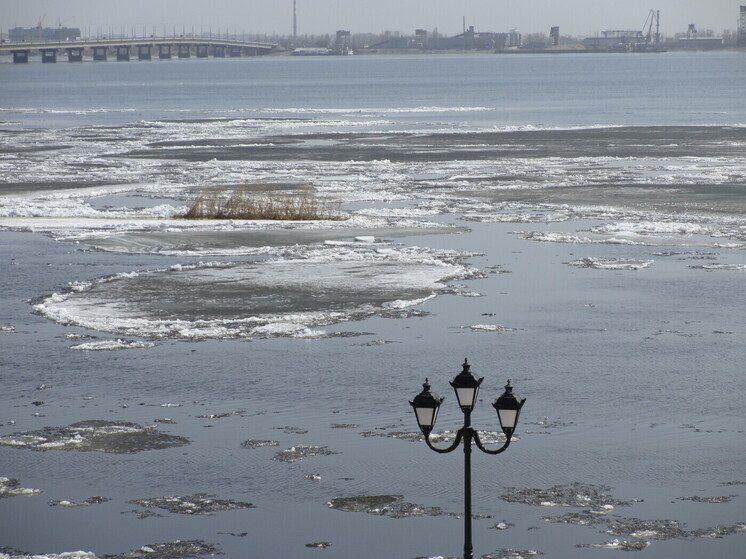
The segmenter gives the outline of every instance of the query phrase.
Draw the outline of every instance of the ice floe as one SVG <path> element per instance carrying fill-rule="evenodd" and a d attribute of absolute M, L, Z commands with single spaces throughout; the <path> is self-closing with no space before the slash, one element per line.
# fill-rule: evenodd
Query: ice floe
<path fill-rule="evenodd" d="M 730 502 L 732 498 L 739 496 L 731 494 L 726 496 L 703 497 L 699 496 L 691 496 L 679 497 L 678 500 L 689 501 L 701 503 L 725 503 Z"/>
<path fill-rule="evenodd" d="M 153 426 L 142 426 L 134 423 L 121 421 L 88 420 L 61 427 L 47 427 L 37 430 L 0 436 L 0 445 L 37 450 L 66 450 L 99 451 L 111 453 L 134 453 L 146 450 L 161 449 L 189 444 L 189 440 L 183 437 L 161 433 Z"/>
<path fill-rule="evenodd" d="M 613 539 L 601 544 L 579 544 L 575 547 L 589 547 L 613 550 L 630 551 L 641 551 L 650 545 L 649 542 L 641 540 L 627 540 Z"/>
<path fill-rule="evenodd" d="M 506 501 L 531 505 L 549 507 L 555 506 L 564 507 L 601 507 L 605 505 L 629 505 L 629 502 L 616 499 L 606 493 L 610 488 L 606 486 L 592 485 L 577 483 L 562 485 L 557 485 L 545 490 L 533 488 L 510 488 L 508 492 L 502 495 L 501 499 Z"/>
<path fill-rule="evenodd" d="M 277 452 L 274 459 L 283 462 L 296 462 L 308 457 L 319 456 L 326 456 L 340 453 L 332 451 L 327 447 L 323 446 L 324 447 L 305 445 L 296 445 L 287 449 Z"/>
<path fill-rule="evenodd" d="M 78 502 L 66 500 L 53 500 L 49 502 L 49 506 L 56 506 L 72 508 L 78 507 L 89 506 L 94 504 L 98 504 L 110 501 L 110 499 L 105 497 L 98 496 L 94 496 Z"/>
<path fill-rule="evenodd" d="M 577 267 L 598 269 L 603 270 L 638 270 L 646 268 L 653 264 L 654 260 L 628 259 L 607 258 L 587 257 L 567 263 L 570 265 Z"/>
<path fill-rule="evenodd" d="M 529 559 L 544 555 L 543 552 L 536 550 L 517 550 L 506 548 L 508 549 L 502 549 L 482 556 L 482 559 Z"/>
<path fill-rule="evenodd" d="M 716 248 L 740 248 L 745 245 L 741 241 L 746 240 L 744 227 L 727 223 L 721 224 L 690 222 L 660 221 L 653 222 L 632 220 L 628 222 L 617 222 L 598 225 L 591 228 L 574 232 L 536 231 L 517 232 L 523 239 L 546 242 L 585 244 L 603 244 L 641 246 L 711 247 Z M 732 243 L 723 243 L 711 240 L 718 237 L 733 239 Z"/>
<path fill-rule="evenodd" d="M 171 496 L 143 499 L 138 499 L 130 501 L 131 504 L 136 504 L 145 508 L 157 508 L 173 513 L 189 515 L 210 515 L 214 512 L 249 508 L 254 508 L 253 504 L 245 502 L 226 499 L 220 499 L 215 496 L 200 493 L 194 495 L 181 497 Z"/>
<path fill-rule="evenodd" d="M 279 442 L 272 440 L 255 440 L 252 439 L 241 442 L 241 446 L 244 448 L 251 448 L 249 449 L 275 446 L 279 446 Z"/>
<path fill-rule="evenodd" d="M 20 485 L 20 481 L 14 478 L 0 477 L 0 498 L 15 496 L 29 496 L 41 493 L 41 490 L 32 488 L 25 488 Z"/>
<path fill-rule="evenodd" d="M 25 554 L 13 553 L 9 554 L 0 552 L 0 559 L 99 559 L 94 553 L 81 551 L 76 551 L 74 552 L 65 552 L 57 554 Z"/>
<path fill-rule="evenodd" d="M 689 268 L 710 271 L 728 270 L 735 271 L 742 270 L 746 270 L 746 264 L 704 264 L 702 265 L 690 265 Z"/>
<path fill-rule="evenodd" d="M 462 329 L 469 329 L 475 332 L 493 332 L 497 333 L 510 332 L 515 330 L 514 328 L 510 328 L 499 325 L 485 324 L 475 324 L 477 325 L 465 326 L 461 326 Z"/>
<path fill-rule="evenodd" d="M 402 495 L 375 495 L 369 496 L 336 497 L 327 504 L 332 509 L 348 512 L 364 512 L 371 514 L 396 518 L 402 518 L 420 516 L 438 516 L 449 515 L 438 507 L 425 507 L 405 502 Z"/>
<path fill-rule="evenodd" d="M 335 323 L 364 319 L 375 315 L 395 317 L 441 293 L 449 293 L 449 281 L 481 278 L 483 273 L 460 263 L 467 254 L 414 247 L 391 247 L 381 251 L 364 245 L 353 247 L 294 248 L 286 257 L 255 262 L 229 263 L 208 262 L 157 270 L 122 273 L 92 281 L 71 283 L 66 293 L 54 293 L 33 306 L 36 312 L 60 323 L 124 335 L 155 338 L 183 338 L 318 337 L 324 335 L 317 328 Z M 84 348 L 100 347 L 86 344 Z"/>
<path fill-rule="evenodd" d="M 137 341 L 118 338 L 113 340 L 106 340 L 95 342 L 88 342 L 71 346 L 69 349 L 85 351 L 105 351 L 129 349 L 155 347 L 156 344 L 152 342 Z"/>

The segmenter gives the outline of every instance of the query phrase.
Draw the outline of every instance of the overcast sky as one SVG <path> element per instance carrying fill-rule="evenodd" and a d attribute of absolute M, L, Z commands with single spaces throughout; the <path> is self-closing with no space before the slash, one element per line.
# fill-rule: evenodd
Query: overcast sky
<path fill-rule="evenodd" d="M 297 0 L 298 34 L 334 33 L 338 29 L 362 32 L 400 31 L 412 35 L 415 29 L 437 30 L 444 35 L 461 33 L 463 18 L 478 31 L 506 31 L 514 28 L 522 33 L 549 32 L 549 27 L 558 25 L 562 34 L 586 36 L 608 29 L 642 29 L 650 9 L 661 11 L 661 33 L 668 35 L 686 31 L 688 24 L 693 23 L 700 29 L 712 29 L 718 34 L 724 29 L 737 29 L 739 7 L 745 0 L 392 0 Z M 128 34 L 134 29 L 140 35 L 142 30 L 173 33 L 174 27 L 178 33 L 204 30 L 292 35 L 293 0 L 0 0 L 0 27 L 4 33 L 13 26 L 34 27 L 43 17 L 43 26 L 80 27 L 84 35 L 113 29 L 117 34 L 123 26 Z"/>

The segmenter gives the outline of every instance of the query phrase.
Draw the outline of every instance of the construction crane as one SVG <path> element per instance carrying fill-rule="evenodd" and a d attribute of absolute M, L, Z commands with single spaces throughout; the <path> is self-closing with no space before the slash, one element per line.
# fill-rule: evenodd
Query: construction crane
<path fill-rule="evenodd" d="M 657 47 L 660 43 L 659 21 L 660 15 L 660 10 L 655 11 L 651 9 L 643 26 L 642 33 L 644 35 L 646 43 L 650 44 L 651 42 Z M 656 26 L 655 36 L 653 38 L 652 32 L 653 22 Z M 647 28 L 647 32 L 645 32 L 646 26 Z"/>
<path fill-rule="evenodd" d="M 46 16 L 46 13 L 39 17 L 36 28 L 38 35 L 37 41 L 41 41 L 43 37 L 43 22 Z M 33 35 L 32 33 L 32 37 L 33 39 Z"/>

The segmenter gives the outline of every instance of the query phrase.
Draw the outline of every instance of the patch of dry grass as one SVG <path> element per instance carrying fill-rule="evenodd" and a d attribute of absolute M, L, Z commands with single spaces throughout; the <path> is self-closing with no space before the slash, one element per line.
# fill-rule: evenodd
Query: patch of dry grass
<path fill-rule="evenodd" d="M 185 212 L 177 216 L 186 219 L 217 219 L 301 221 L 306 220 L 346 220 L 340 209 L 341 202 L 317 197 L 309 188 L 298 191 L 257 191 L 244 188 L 230 191 L 220 191 L 204 192 L 197 196 Z"/>

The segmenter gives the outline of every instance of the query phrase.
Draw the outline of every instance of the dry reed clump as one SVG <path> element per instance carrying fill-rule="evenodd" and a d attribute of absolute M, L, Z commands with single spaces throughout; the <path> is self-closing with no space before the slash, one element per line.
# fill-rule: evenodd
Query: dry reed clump
<path fill-rule="evenodd" d="M 291 221 L 308 220 L 341 220 L 345 219 L 340 210 L 341 202 L 318 198 L 308 189 L 296 192 L 254 192 L 246 190 L 237 190 L 226 192 L 201 193 L 180 217 L 186 219 L 206 219 L 275 220 Z"/>

